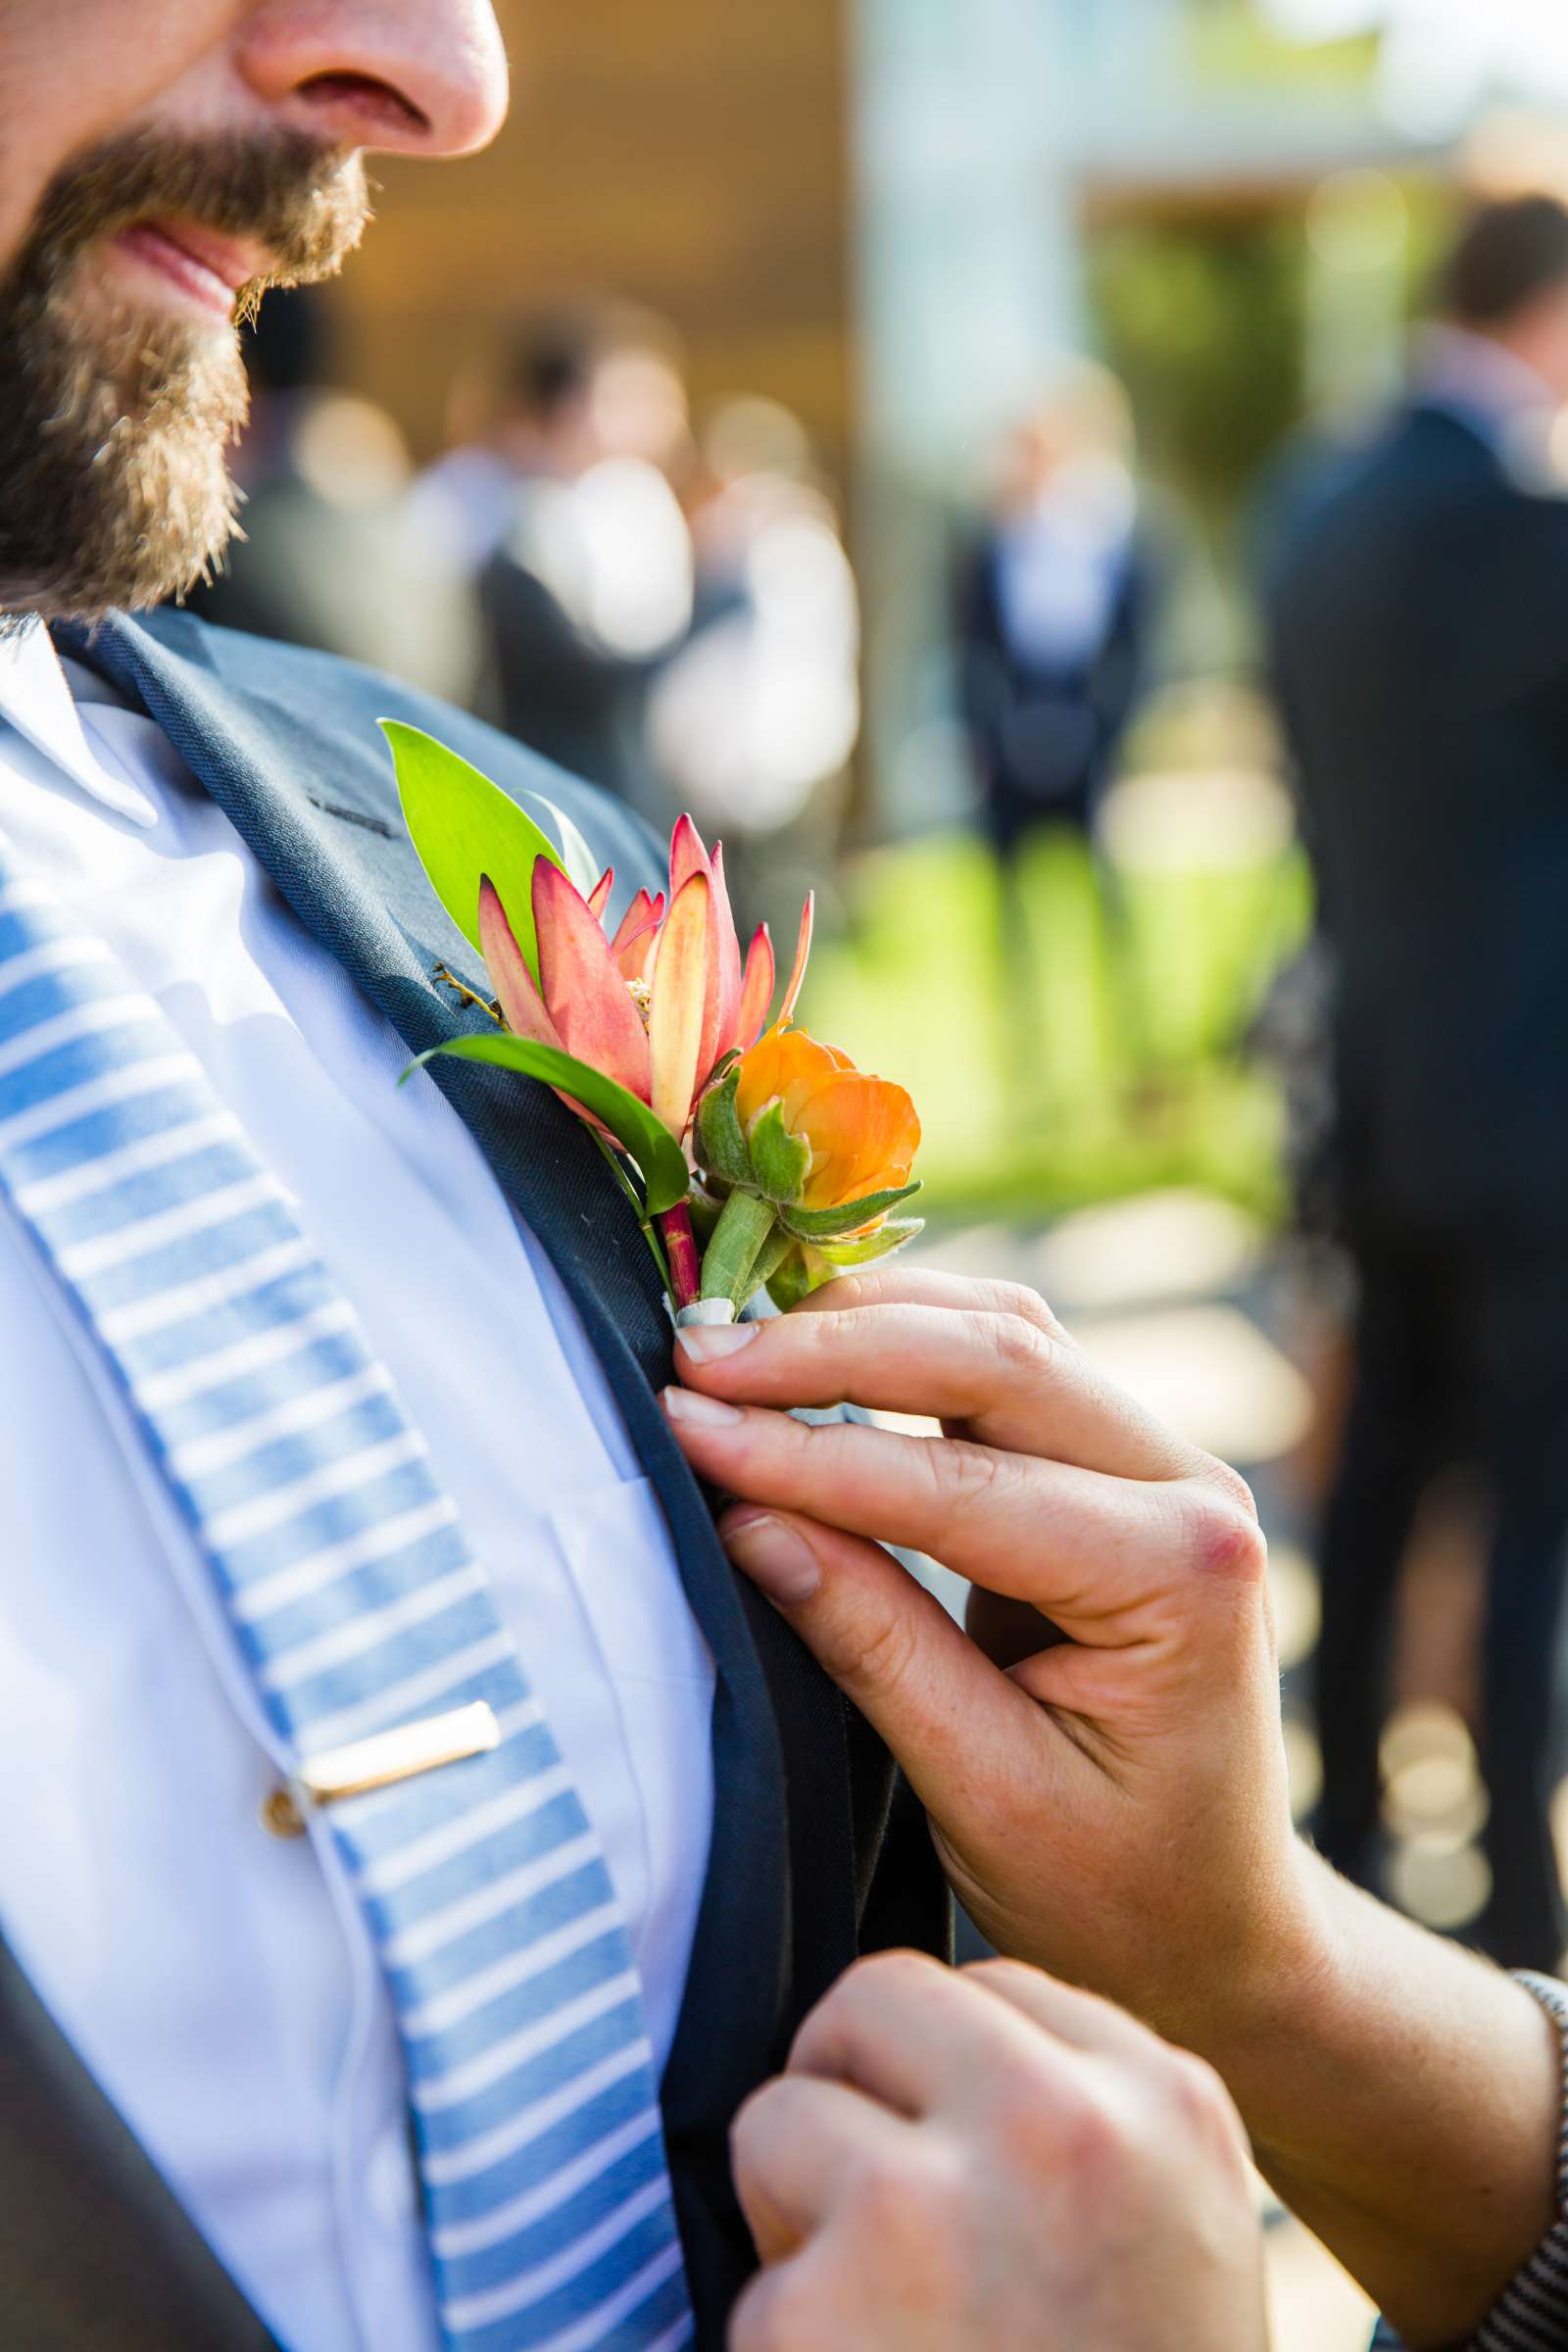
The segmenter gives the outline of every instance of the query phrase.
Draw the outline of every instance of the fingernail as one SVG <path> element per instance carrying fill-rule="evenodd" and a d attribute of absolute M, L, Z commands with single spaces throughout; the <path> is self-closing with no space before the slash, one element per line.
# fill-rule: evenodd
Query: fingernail
<path fill-rule="evenodd" d="M 821 1584 L 821 1570 L 814 1551 L 789 1525 L 775 1518 L 763 1516 L 726 1527 L 723 1538 L 731 1556 L 771 1601 L 783 1608 L 800 1607 L 813 1596 Z"/>
<path fill-rule="evenodd" d="M 757 1323 L 722 1326 L 695 1326 L 679 1333 L 678 1345 L 695 1363 L 704 1364 L 730 1356 L 751 1344 L 760 1336 L 761 1326 Z"/>
<path fill-rule="evenodd" d="M 698 1426 L 714 1427 L 732 1425 L 744 1418 L 741 1411 L 728 1403 L 673 1385 L 662 1393 L 662 1402 L 667 1415 L 675 1422 Z"/>

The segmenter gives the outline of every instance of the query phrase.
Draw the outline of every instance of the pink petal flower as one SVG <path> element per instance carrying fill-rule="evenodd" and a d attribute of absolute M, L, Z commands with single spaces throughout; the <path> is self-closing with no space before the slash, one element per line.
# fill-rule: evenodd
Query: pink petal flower
<path fill-rule="evenodd" d="M 560 1049 L 563 1043 L 514 933 L 495 886 L 485 877 L 481 879 L 478 909 L 478 927 L 486 967 L 509 1028 L 516 1035 Z"/>
<path fill-rule="evenodd" d="M 703 1061 L 710 962 L 712 890 L 709 875 L 699 871 L 689 875 L 674 897 L 660 937 L 653 977 L 649 1035 L 652 1074 L 651 1106 L 678 1141 L 685 1138 L 697 1093 L 712 1065 Z"/>
<path fill-rule="evenodd" d="M 671 905 L 682 886 L 695 873 L 702 873 L 711 880 L 711 861 L 702 838 L 689 814 L 682 814 L 672 832 L 669 872 Z"/>
<path fill-rule="evenodd" d="M 766 1028 L 776 981 L 775 960 L 768 927 L 764 922 L 754 936 L 747 957 L 737 1024 L 737 1043 L 742 1051 L 749 1051 Z"/>
<path fill-rule="evenodd" d="M 702 1084 L 721 1054 L 733 1044 L 733 1015 L 739 1004 L 739 951 L 719 858 L 710 858 L 690 814 L 682 814 L 673 830 L 670 855 L 670 887 L 671 903 L 689 880 L 699 875 L 709 880 L 712 893 L 708 944 L 709 969 L 702 1050 Z"/>
<path fill-rule="evenodd" d="M 735 921 L 725 880 L 721 844 L 715 844 L 711 863 L 714 897 L 714 978 L 716 985 L 716 1015 L 715 1059 L 734 1050 L 739 1042 L 739 1018 L 742 982 L 741 955 Z"/>
<path fill-rule="evenodd" d="M 532 887 L 533 908 L 539 943 L 541 987 L 546 1005 L 567 1052 L 611 1077 L 645 1102 L 650 1100 L 651 1077 L 648 1040 L 638 1011 L 600 925 L 566 875 L 543 857 L 535 862 Z"/>
<path fill-rule="evenodd" d="M 804 906 L 795 962 L 777 1019 L 777 1025 L 782 1027 L 792 1020 L 806 975 L 812 940 L 814 924 L 814 893 L 808 893 Z"/>
<path fill-rule="evenodd" d="M 614 868 L 609 868 L 604 872 L 587 901 L 589 909 L 596 919 L 602 923 L 611 898 L 614 879 Z"/>
<path fill-rule="evenodd" d="M 657 932 L 663 917 L 666 902 L 663 892 L 653 897 L 645 890 L 639 890 L 611 944 L 612 955 L 626 981 L 647 979 L 648 967 L 657 944 Z"/>

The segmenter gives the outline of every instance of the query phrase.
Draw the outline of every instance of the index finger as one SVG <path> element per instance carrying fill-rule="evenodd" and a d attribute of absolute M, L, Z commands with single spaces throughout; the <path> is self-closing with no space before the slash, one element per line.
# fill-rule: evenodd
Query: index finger
<path fill-rule="evenodd" d="M 873 2165 L 897 2160 L 910 2126 L 880 2103 L 846 2084 L 797 2074 L 768 2082 L 743 2104 L 731 2126 L 730 2144 L 735 2187 L 761 2261 L 769 2264 L 785 2259 L 833 2216 L 849 2177 Z"/>
<path fill-rule="evenodd" d="M 943 2109 L 954 2113 L 986 2098 L 998 2081 L 1016 2077 L 1025 2069 L 1044 2107 L 1054 2094 L 1066 2095 L 1078 2075 L 1072 2040 L 1031 2017 L 1021 2004 L 1005 2002 L 968 1977 L 913 1952 L 890 1952 L 857 1963 L 835 1985 L 802 2025 L 791 2052 L 787 2071 L 849 2085 L 910 2121 Z"/>
<path fill-rule="evenodd" d="M 678 1339 L 681 1374 L 688 1386 L 739 1404 L 796 1407 L 842 1403 L 963 1425 L 965 1434 L 989 1446 L 1128 1480 L 1164 1481 L 1203 1472 L 1207 1459 L 1164 1428 L 1104 1375 L 1081 1350 L 1029 1316 L 971 1304 L 941 1305 L 889 1298 L 744 1324 L 683 1332 Z"/>

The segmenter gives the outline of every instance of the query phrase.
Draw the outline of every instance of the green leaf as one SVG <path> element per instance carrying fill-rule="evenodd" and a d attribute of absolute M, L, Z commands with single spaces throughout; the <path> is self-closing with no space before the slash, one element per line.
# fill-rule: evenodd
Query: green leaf
<path fill-rule="evenodd" d="M 793 1245 L 788 1253 L 769 1275 L 766 1286 L 770 1297 L 781 1311 L 787 1312 L 828 1277 L 820 1268 L 815 1274 L 808 1263 L 805 1251 L 797 1245 Z"/>
<path fill-rule="evenodd" d="M 717 1225 L 723 1202 L 708 1191 L 694 1188 L 689 1197 L 688 1204 L 700 1251 L 706 1248 Z"/>
<path fill-rule="evenodd" d="M 795 1135 L 785 1125 L 781 1104 L 776 1101 L 753 1123 L 748 1140 L 755 1186 L 770 1200 L 785 1205 L 799 1202 L 810 1169 L 812 1153 L 808 1140 Z"/>
<path fill-rule="evenodd" d="M 781 1276 L 791 1255 L 800 1256 L 798 1246 L 787 1232 L 779 1225 L 763 1246 L 749 1277 L 746 1296 L 739 1302 L 743 1310 L 759 1290 L 771 1287 L 775 1280 Z"/>
<path fill-rule="evenodd" d="M 918 1180 L 902 1188 L 883 1192 L 830 1209 L 816 1210 L 789 1208 L 784 1220 L 793 1234 L 805 1241 L 830 1241 L 853 1234 L 911 1199 L 924 1188 Z"/>
<path fill-rule="evenodd" d="M 650 1107 L 606 1075 L 558 1049 L 508 1033 L 458 1037 L 418 1057 L 403 1077 L 441 1055 L 507 1068 L 556 1087 L 593 1113 L 615 1138 L 640 1171 L 647 1194 L 647 1215 L 655 1218 L 679 1204 L 687 1196 L 692 1181 L 683 1152 Z"/>
<path fill-rule="evenodd" d="M 739 1078 L 738 1064 L 721 1083 L 710 1088 L 701 1102 L 698 1124 L 698 1155 L 700 1164 L 710 1174 L 730 1185 L 749 1185 L 753 1180 L 752 1163 L 735 1106 Z"/>
<path fill-rule="evenodd" d="M 604 869 L 597 860 L 585 837 L 564 808 L 541 796 L 537 796 L 554 820 L 559 830 L 562 849 L 562 858 L 568 876 L 585 899 L 592 893 Z"/>
<path fill-rule="evenodd" d="M 890 1220 L 875 1233 L 857 1241 L 819 1242 L 808 1246 L 810 1250 L 835 1270 L 866 1265 L 892 1254 L 916 1238 L 924 1229 L 924 1219 Z"/>
<path fill-rule="evenodd" d="M 536 981 L 540 975 L 531 892 L 534 865 L 541 856 L 566 871 L 564 858 L 546 833 L 502 790 L 455 753 L 424 732 L 398 720 L 379 721 L 392 752 L 405 820 L 424 871 L 451 919 L 473 948 L 480 950 L 477 921 L 480 879 L 487 874 L 496 887 L 517 942 Z"/>

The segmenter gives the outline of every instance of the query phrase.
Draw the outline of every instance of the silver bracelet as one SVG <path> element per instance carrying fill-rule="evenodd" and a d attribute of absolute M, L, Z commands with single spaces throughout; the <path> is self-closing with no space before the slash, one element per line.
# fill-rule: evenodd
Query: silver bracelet
<path fill-rule="evenodd" d="M 1564 2087 L 1557 2161 L 1557 2219 L 1550 2232 L 1475 2337 L 1471 2352 L 1568 2352 L 1568 1985 L 1530 1972 L 1517 1972 L 1516 1979 L 1544 2008 L 1556 2027 L 1563 2055 Z"/>

